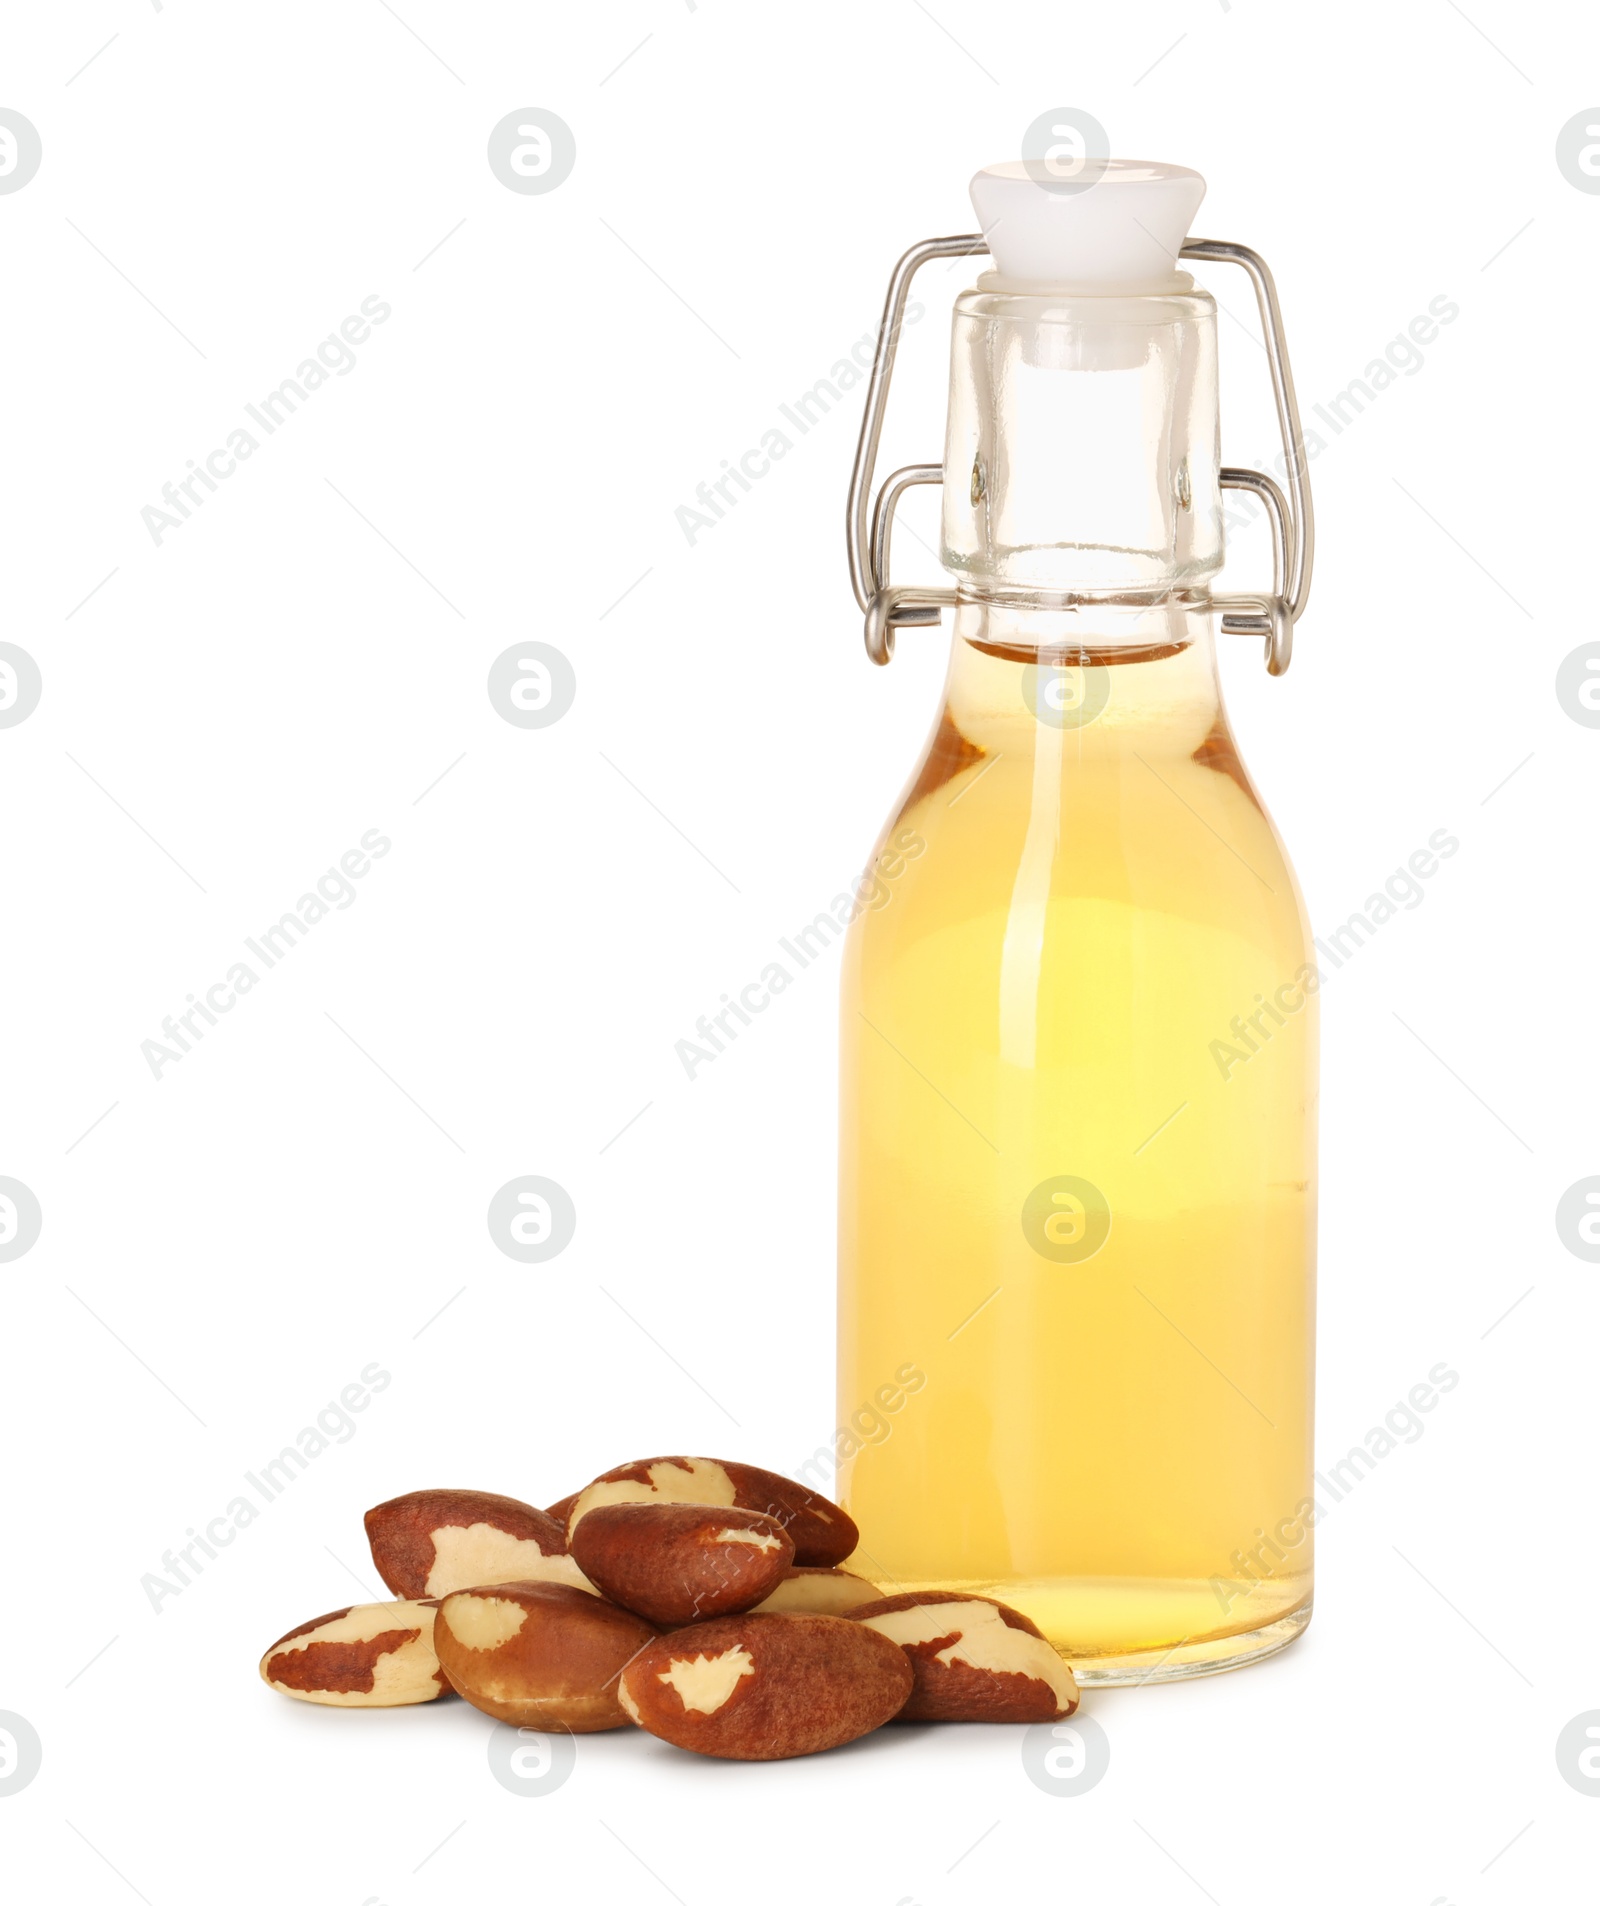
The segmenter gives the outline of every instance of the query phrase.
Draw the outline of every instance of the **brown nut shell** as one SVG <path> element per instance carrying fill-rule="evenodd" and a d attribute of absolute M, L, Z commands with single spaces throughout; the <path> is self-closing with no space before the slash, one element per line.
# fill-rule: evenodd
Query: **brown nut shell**
<path fill-rule="evenodd" d="M 747 1509 L 772 1516 L 784 1527 L 793 1543 L 797 1565 L 828 1567 L 843 1561 L 856 1547 L 860 1536 L 852 1519 L 834 1503 L 790 1479 L 750 1465 L 699 1457 L 671 1456 L 618 1465 L 588 1485 L 573 1499 L 566 1526 L 569 1539 L 581 1516 L 601 1504 L 624 1502 L 675 1502 Z"/>
<path fill-rule="evenodd" d="M 573 1528 L 572 1555 L 588 1579 L 608 1598 L 661 1627 L 670 1628 L 742 1612 L 770 1595 L 790 1566 L 794 1551 L 791 1539 L 774 1518 L 749 1510 L 666 1503 L 613 1503 L 591 1508 Z"/>
<path fill-rule="evenodd" d="M 751 1611 L 758 1613 L 845 1615 L 884 1598 L 871 1583 L 841 1569 L 797 1566 L 789 1569 L 770 1594 Z"/>
<path fill-rule="evenodd" d="M 998 1601 L 947 1591 L 922 1591 L 888 1597 L 859 1609 L 848 1618 L 871 1628 L 902 1646 L 915 1672 L 915 1688 L 898 1717 L 903 1720 L 1033 1723 L 1064 1719 L 1078 1708 L 1079 1692 L 1074 1673 L 1028 1617 Z"/>
<path fill-rule="evenodd" d="M 619 1675 L 630 1658 L 656 1638 L 656 1630 L 638 1617 L 599 1598 L 596 1593 L 557 1583 L 528 1581 L 482 1585 L 443 1597 L 435 1622 L 435 1647 L 449 1684 L 480 1710 L 515 1725 L 583 1733 L 625 1726 L 628 1720 L 618 1703 Z"/>
<path fill-rule="evenodd" d="M 435 1608 L 432 1601 L 403 1600 L 347 1607 L 302 1624 L 273 1643 L 259 1663 L 262 1678 L 283 1693 L 307 1702 L 344 1707 L 389 1707 L 429 1702 L 448 1690 L 434 1648 Z"/>
<path fill-rule="evenodd" d="M 829 1616 L 745 1614 L 697 1625 L 652 1642 L 624 1668 L 620 1690 L 621 1705 L 638 1724 L 671 1744 L 711 1757 L 739 1760 L 773 1760 L 824 1751 L 856 1739 L 892 1719 L 907 1699 L 915 1678 L 904 1650 L 864 1624 Z"/>
<path fill-rule="evenodd" d="M 580 1588 L 587 1586 L 577 1564 L 568 1556 L 563 1526 L 531 1504 L 488 1492 L 458 1489 L 424 1489 L 383 1502 L 366 1513 L 365 1524 L 375 1566 L 386 1585 L 398 1595 L 438 1597 L 462 1588 L 509 1580 L 549 1580 Z"/>

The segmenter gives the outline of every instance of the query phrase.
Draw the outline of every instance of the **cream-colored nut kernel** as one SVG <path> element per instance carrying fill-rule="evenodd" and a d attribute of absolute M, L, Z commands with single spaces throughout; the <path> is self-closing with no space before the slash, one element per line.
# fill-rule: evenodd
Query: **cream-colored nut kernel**
<path fill-rule="evenodd" d="M 379 1707 L 416 1704 L 434 1700 L 447 1689 L 434 1648 L 435 1606 L 429 1601 L 401 1600 L 349 1607 L 304 1624 L 269 1647 L 260 1664 L 261 1677 L 283 1694 L 316 1704 L 349 1707 Z"/>
<path fill-rule="evenodd" d="M 674 1656 L 665 1671 L 659 1672 L 656 1679 L 674 1688 L 686 1712 L 712 1714 L 724 1706 L 743 1677 L 754 1674 L 755 1666 L 746 1648 L 738 1645 L 709 1657 L 702 1653 L 687 1658 Z"/>
<path fill-rule="evenodd" d="M 723 1464 L 693 1457 L 664 1459 L 634 1466 L 645 1472 L 639 1478 L 631 1475 L 610 1479 L 602 1478 L 590 1484 L 573 1499 L 567 1522 L 569 1540 L 583 1514 L 598 1506 L 621 1503 L 660 1502 L 689 1503 L 728 1508 L 735 1505 L 735 1487 Z"/>
<path fill-rule="evenodd" d="M 699 1457 L 679 1456 L 641 1460 L 611 1469 L 571 1498 L 566 1527 L 570 1541 L 583 1517 L 596 1507 L 640 1502 L 691 1503 L 709 1507 L 733 1507 L 771 1516 L 789 1534 L 800 1566 L 831 1566 L 844 1560 L 856 1547 L 859 1535 L 852 1520 L 838 1506 L 791 1479 L 751 1465 Z"/>
<path fill-rule="evenodd" d="M 961 1632 L 946 1646 L 933 1651 L 932 1660 L 946 1666 L 956 1663 L 995 1674 L 1024 1674 L 1048 1684 L 1064 1711 L 1076 1705 L 1077 1689 L 1074 1674 L 1048 1641 L 1006 1625 L 998 1607 L 981 1600 L 960 1604 Z M 927 1639 L 930 1618 L 916 1607 L 885 1615 L 874 1615 L 869 1609 L 861 1619 L 905 1647 Z M 941 1608 L 932 1619 L 935 1626 L 942 1625 L 946 1612 Z"/>
<path fill-rule="evenodd" d="M 463 1527 L 444 1527 L 434 1531 L 435 1559 L 426 1584 L 427 1594 L 438 1597 L 463 1587 L 487 1585 L 511 1580 L 546 1580 L 594 1591 L 569 1553 L 547 1554 L 534 1539 L 519 1539 L 488 1524 L 478 1523 Z"/>
<path fill-rule="evenodd" d="M 1050 1721 L 1069 1716 L 1078 1706 L 1078 1686 L 1073 1671 L 1027 1617 L 999 1602 L 949 1591 L 923 1591 L 886 1598 L 856 1610 L 850 1618 L 903 1646 L 915 1672 L 916 1686 L 900 1717 L 907 1720 Z"/>
<path fill-rule="evenodd" d="M 439 1597 L 462 1588 L 515 1580 L 545 1580 L 585 1589 L 590 1587 L 568 1554 L 564 1527 L 544 1511 L 512 1498 L 475 1490 L 425 1489 L 387 1501 L 367 1512 L 366 1526 L 375 1566 L 383 1580 L 397 1595 Z"/>
<path fill-rule="evenodd" d="M 463 1647 L 476 1651 L 498 1649 L 520 1632 L 527 1619 L 527 1609 L 517 1602 L 506 1598 L 462 1595 L 452 1597 L 448 1623 L 452 1635 Z"/>
<path fill-rule="evenodd" d="M 760 1613 L 810 1613 L 840 1616 L 884 1598 L 873 1585 L 840 1569 L 795 1567 L 790 1569 L 769 1596 L 752 1611 Z"/>

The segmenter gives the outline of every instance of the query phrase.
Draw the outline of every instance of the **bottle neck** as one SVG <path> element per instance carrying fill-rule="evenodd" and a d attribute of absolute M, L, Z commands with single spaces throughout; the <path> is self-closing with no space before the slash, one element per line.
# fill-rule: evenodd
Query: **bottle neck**
<path fill-rule="evenodd" d="M 1144 606 L 1043 608 L 965 594 L 957 603 L 946 699 L 949 715 L 968 742 L 994 755 L 1058 761 L 1064 769 L 1137 752 L 1149 762 L 1232 746 L 1222 706 L 1213 635 L 1214 615 L 1202 599 Z"/>
<path fill-rule="evenodd" d="M 1214 671 L 1214 612 L 1204 591 L 1168 595 L 1150 602 L 1122 598 L 1066 601 L 1014 592 L 992 593 L 962 585 L 956 604 L 954 622 L 955 643 L 1029 662 L 1115 666 L 1123 662 L 1186 651 L 1203 658 Z"/>
<path fill-rule="evenodd" d="M 955 304 L 944 472 L 941 561 L 958 579 L 963 595 L 1035 603 L 1149 606 L 1176 597 L 1203 597 L 1223 561 L 1214 301 L 1184 276 L 1180 288 L 1154 295 L 1087 295 L 1016 286 L 989 274 Z"/>

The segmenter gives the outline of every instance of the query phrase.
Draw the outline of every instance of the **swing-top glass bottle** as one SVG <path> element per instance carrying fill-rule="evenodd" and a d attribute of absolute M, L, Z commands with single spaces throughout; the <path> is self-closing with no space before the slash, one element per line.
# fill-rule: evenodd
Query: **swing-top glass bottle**
<path fill-rule="evenodd" d="M 869 1405 L 890 1425 L 843 1465 L 841 1494 L 864 1531 L 858 1565 L 890 1592 L 929 1587 L 993 1595 L 1030 1615 L 1088 1681 L 1133 1681 L 1215 1671 L 1264 1656 L 1301 1633 L 1310 1615 L 1317 980 L 1304 910 L 1284 849 L 1240 759 L 1221 703 L 1215 633 L 1255 635 L 1281 674 L 1310 579 L 1311 519 L 1294 397 L 1271 277 L 1253 252 L 1184 238 L 1205 186 L 1182 167 L 1111 161 L 1085 190 L 1058 191 L 1023 165 L 991 167 L 972 183 L 984 235 L 930 241 L 902 258 L 890 287 L 850 503 L 851 565 L 874 659 L 888 660 L 898 631 L 954 614 L 949 679 L 928 746 L 875 850 L 897 856 L 888 904 L 862 912 L 846 943 L 842 1008 L 839 1402 L 842 1422 Z M 944 462 L 895 472 L 867 509 L 894 347 L 910 278 L 927 258 L 990 251 L 994 267 L 956 300 Z M 1215 301 L 1183 270 L 1179 254 L 1244 266 L 1257 290 L 1284 439 L 1287 486 L 1220 464 Z M 1274 522 L 1276 571 L 1270 591 L 1219 599 L 1223 487 L 1253 490 Z M 895 588 L 888 579 L 895 502 L 910 483 L 942 482 L 944 589 Z"/>

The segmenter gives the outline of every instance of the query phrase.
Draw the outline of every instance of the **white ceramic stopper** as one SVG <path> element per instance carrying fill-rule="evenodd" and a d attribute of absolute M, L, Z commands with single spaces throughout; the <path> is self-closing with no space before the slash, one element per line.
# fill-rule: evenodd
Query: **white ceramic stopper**
<path fill-rule="evenodd" d="M 1006 279 L 1088 291 L 1160 288 L 1177 268 L 1178 254 L 1206 191 L 1204 179 L 1191 169 L 1157 162 L 1091 159 L 1084 164 L 1078 181 L 1055 179 L 1042 161 L 1009 161 L 986 167 L 971 179 L 970 194 L 997 272 Z"/>

